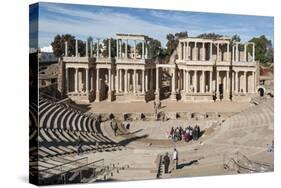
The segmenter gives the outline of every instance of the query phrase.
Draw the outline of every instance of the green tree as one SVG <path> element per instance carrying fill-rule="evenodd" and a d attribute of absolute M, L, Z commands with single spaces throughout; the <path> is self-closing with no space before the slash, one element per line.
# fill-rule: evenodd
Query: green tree
<path fill-rule="evenodd" d="M 110 38 L 111 52 L 111 57 L 115 57 L 117 56 L 116 52 L 117 52 L 116 40 L 112 38 Z M 108 57 L 108 51 L 109 47 L 108 49 L 109 45 L 109 39 L 104 39 L 103 41 L 104 49 L 102 53 L 104 57 Z"/>
<path fill-rule="evenodd" d="M 68 56 L 72 56 L 75 55 L 75 37 L 69 34 L 64 34 L 66 35 L 57 35 L 55 36 L 53 41 L 51 44 L 53 51 L 54 55 L 57 57 L 61 57 L 64 55 L 65 51 L 65 43 L 67 40 L 68 44 Z M 84 56 L 85 54 L 85 44 L 83 41 L 79 40 L 78 41 L 78 51 L 80 54 L 80 56 Z"/>
<path fill-rule="evenodd" d="M 218 39 L 222 37 L 222 35 L 214 33 L 203 33 L 197 36 L 198 38 L 209 39 Z"/>
<path fill-rule="evenodd" d="M 173 53 L 174 50 L 176 50 L 178 43 L 180 38 L 184 38 L 188 37 L 187 31 L 182 31 L 184 32 L 175 33 L 175 35 L 171 34 L 172 33 L 167 34 L 166 39 L 167 39 L 166 48 L 167 46 L 167 51 L 166 51 L 169 56 Z"/>
<path fill-rule="evenodd" d="M 68 55 L 71 56 L 75 54 L 75 37 L 69 34 L 64 34 L 66 35 L 56 35 L 54 38 L 53 42 L 51 44 L 53 51 L 54 55 L 57 57 L 62 57 L 64 55 L 65 51 L 65 43 L 67 40 L 68 46 Z"/>
<path fill-rule="evenodd" d="M 270 62 L 274 62 L 274 50 L 272 46 L 271 40 L 267 39 L 265 35 L 261 35 L 263 36 L 257 37 L 252 38 L 249 42 L 254 42 L 255 44 L 255 59 L 261 62 L 262 63 Z M 248 49 L 251 51 L 252 50 L 252 46 L 250 44 Z"/>

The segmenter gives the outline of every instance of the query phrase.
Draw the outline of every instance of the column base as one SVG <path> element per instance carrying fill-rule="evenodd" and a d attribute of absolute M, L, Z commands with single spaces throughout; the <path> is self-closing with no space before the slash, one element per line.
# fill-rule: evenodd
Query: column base
<path fill-rule="evenodd" d="M 171 100 L 176 101 L 177 101 L 176 92 L 172 92 L 170 98 Z"/>
<path fill-rule="evenodd" d="M 96 99 L 95 100 L 96 102 L 100 102 L 100 92 L 98 90 L 96 93 Z"/>

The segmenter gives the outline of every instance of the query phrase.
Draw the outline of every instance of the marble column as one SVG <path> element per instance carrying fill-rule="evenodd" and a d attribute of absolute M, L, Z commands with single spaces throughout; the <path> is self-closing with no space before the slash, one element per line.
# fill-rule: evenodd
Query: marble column
<path fill-rule="evenodd" d="M 67 57 L 68 55 L 68 44 L 66 40 L 65 43 L 65 52 L 64 56 Z"/>
<path fill-rule="evenodd" d="M 247 44 L 244 44 L 244 60 L 246 63 L 247 59 Z"/>
<path fill-rule="evenodd" d="M 237 95 L 238 91 L 238 87 L 239 79 L 238 81 L 239 77 L 238 78 L 239 74 L 239 71 L 235 71 L 235 92 Z"/>
<path fill-rule="evenodd" d="M 235 81 L 235 74 L 234 76 L 235 72 L 233 70 L 231 76 L 232 74 L 232 84 L 231 89 L 232 87 L 231 92 L 233 93 L 235 89 L 234 85 Z"/>
<path fill-rule="evenodd" d="M 186 42 L 182 43 L 185 45 L 183 47 L 185 48 L 183 48 L 184 60 L 186 60 Z"/>
<path fill-rule="evenodd" d="M 97 68 L 96 71 L 97 72 L 96 75 L 96 91 L 99 92 L 100 88 L 100 82 L 99 78 L 100 80 L 99 75 L 99 68 Z"/>
<path fill-rule="evenodd" d="M 253 60 L 254 62 L 255 60 L 255 44 L 253 42 L 253 50 L 252 48 L 253 52 L 253 56 L 252 54 Z"/>
<path fill-rule="evenodd" d="M 145 76 L 145 91 L 148 91 L 148 70 L 144 70 Z"/>
<path fill-rule="evenodd" d="M 171 68 L 173 69 L 172 83 L 172 93 L 175 93 L 175 80 L 176 72 L 175 68 Z"/>
<path fill-rule="evenodd" d="M 220 61 L 219 56 L 219 51 L 220 45 L 221 44 L 217 43 L 217 55 L 216 53 L 217 57 L 216 59 L 218 60 L 216 61 Z"/>
<path fill-rule="evenodd" d="M 190 60 L 190 55 L 189 46 L 189 42 L 187 42 L 186 49 L 187 56 L 187 60 Z"/>
<path fill-rule="evenodd" d="M 227 45 L 227 55 L 226 53 L 227 57 L 226 55 L 226 61 L 230 61 L 229 56 L 229 43 L 225 44 Z"/>
<path fill-rule="evenodd" d="M 79 80 L 78 79 L 78 68 L 75 68 L 75 91 L 77 94 L 78 90 L 78 84 Z"/>
<path fill-rule="evenodd" d="M 123 88 L 124 88 L 123 85 L 124 77 L 122 69 L 119 69 L 119 91 L 123 92 L 124 91 Z"/>
<path fill-rule="evenodd" d="M 136 87 L 137 87 L 136 80 L 136 69 L 134 69 L 133 78 L 133 91 L 135 94 L 137 90 Z"/>
<path fill-rule="evenodd" d="M 216 92 L 218 95 L 219 91 L 219 83 L 220 79 L 219 75 L 219 71 L 215 72 L 217 73 L 216 78 Z"/>
<path fill-rule="evenodd" d="M 85 43 L 86 47 L 85 51 L 86 50 L 85 56 L 88 57 L 88 50 L 89 52 L 88 45 L 88 41 L 86 39 Z"/>
<path fill-rule="evenodd" d="M 238 62 L 239 60 L 239 52 L 238 43 L 236 43 L 236 47 L 235 45 L 236 51 L 235 50 L 236 54 L 235 61 Z"/>
<path fill-rule="evenodd" d="M 108 39 L 108 57 L 111 58 L 111 39 Z"/>
<path fill-rule="evenodd" d="M 252 72 L 253 76 L 253 93 L 255 93 L 256 89 L 256 76 L 255 71 Z"/>
<path fill-rule="evenodd" d="M 109 89 L 108 92 L 111 92 L 112 90 L 112 84 L 111 86 L 112 82 L 112 79 L 111 81 L 112 76 L 111 72 L 111 68 L 109 68 L 108 71 L 108 85 Z"/>
<path fill-rule="evenodd" d="M 233 44 L 232 49 L 232 54 L 231 52 L 232 56 L 232 62 L 234 62 L 234 54 L 235 46 Z"/>
<path fill-rule="evenodd" d="M 190 79 L 189 72 L 187 69 L 186 74 L 186 92 L 189 93 L 189 87 L 190 89 L 189 83 L 190 85 Z"/>
<path fill-rule="evenodd" d="M 85 70 L 86 75 L 85 79 L 86 79 L 85 83 L 86 81 L 86 92 L 88 95 L 89 91 L 89 81 L 88 83 L 89 79 L 89 70 L 87 67 Z"/>
<path fill-rule="evenodd" d="M 93 57 L 93 41 L 91 39 L 90 44 L 90 57 Z"/>
<path fill-rule="evenodd" d="M 206 52 L 205 54 L 206 51 L 205 48 L 205 44 L 206 43 L 202 42 L 202 61 L 205 61 L 206 58 L 205 57 Z"/>
<path fill-rule="evenodd" d="M 116 76 L 115 87 L 116 93 L 119 93 L 119 69 L 116 69 Z"/>
<path fill-rule="evenodd" d="M 99 38 L 97 41 L 97 58 L 99 58 Z"/>
<path fill-rule="evenodd" d="M 194 60 L 197 61 L 198 59 L 198 55 L 197 42 L 195 42 L 194 49 L 195 53 Z"/>
<path fill-rule="evenodd" d="M 248 72 L 244 71 L 244 91 L 242 92 L 246 93 L 247 85 L 247 73 Z"/>
<path fill-rule="evenodd" d="M 183 89 L 185 93 L 186 91 L 186 70 L 183 70 Z"/>
<path fill-rule="evenodd" d="M 197 77 L 197 72 L 195 69 L 194 74 L 194 93 L 197 93 L 197 88 L 198 90 L 197 85 L 197 80 L 198 82 Z"/>
<path fill-rule="evenodd" d="M 116 55 L 117 53 L 116 57 L 119 58 L 119 39 L 117 39 L 116 42 Z"/>
<path fill-rule="evenodd" d="M 128 93 L 128 71 L 129 70 L 125 69 L 125 93 Z"/>
<path fill-rule="evenodd" d="M 214 43 L 210 42 L 210 49 L 209 54 L 210 52 L 209 57 L 210 55 L 209 60 L 210 61 L 212 61 L 212 55 L 213 47 L 212 49 L 213 44 Z"/>
<path fill-rule="evenodd" d="M 78 57 L 78 40 L 75 40 L 75 56 Z"/>
<path fill-rule="evenodd" d="M 128 58 L 128 38 L 125 43 L 125 58 Z"/>
<path fill-rule="evenodd" d="M 226 71 L 227 76 L 226 74 L 227 77 L 226 79 L 228 79 L 226 81 L 227 85 L 226 90 L 227 88 L 226 92 L 229 93 L 230 89 L 230 85 L 229 76 L 229 71 Z"/>
<path fill-rule="evenodd" d="M 156 93 L 159 93 L 159 69 L 160 68 L 156 67 Z"/>
<path fill-rule="evenodd" d="M 205 93 L 205 87 L 206 89 L 205 84 L 205 71 L 202 71 L 202 93 Z"/>
<path fill-rule="evenodd" d="M 70 92 L 69 91 L 69 68 L 66 68 L 65 71 L 65 79 L 66 93 Z"/>
<path fill-rule="evenodd" d="M 210 71 L 209 84 L 209 92 L 212 93 L 213 91 L 213 80 L 212 75 L 213 77 L 213 73 L 214 72 Z"/>
<path fill-rule="evenodd" d="M 145 91 L 145 77 L 144 72 L 146 71 L 142 70 L 142 92 L 144 95 Z"/>
<path fill-rule="evenodd" d="M 134 59 L 136 59 L 136 40 L 134 40 Z"/>
<path fill-rule="evenodd" d="M 150 88 L 152 91 L 153 87 L 153 79 L 154 81 L 153 74 L 153 69 L 150 69 Z"/>
<path fill-rule="evenodd" d="M 142 59 L 144 59 L 144 41 L 142 41 Z"/>

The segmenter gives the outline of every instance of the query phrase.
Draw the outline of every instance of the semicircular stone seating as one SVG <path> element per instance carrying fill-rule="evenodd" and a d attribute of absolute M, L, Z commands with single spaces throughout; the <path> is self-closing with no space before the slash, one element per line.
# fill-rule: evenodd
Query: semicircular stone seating
<path fill-rule="evenodd" d="M 60 104 L 40 96 L 39 101 L 39 109 L 37 110 L 37 107 L 30 107 L 30 126 L 36 122 L 40 124 L 38 128 L 32 130 L 39 132 L 30 132 L 30 137 L 34 137 L 38 136 L 37 140 L 39 141 L 39 147 L 38 151 L 33 151 L 33 155 L 39 155 L 39 158 L 46 157 L 54 157 L 52 156 L 71 154 L 77 153 L 79 143 L 82 145 L 81 152 L 112 151 L 121 149 L 121 146 L 104 135 L 103 134 L 100 128 L 100 124 L 97 120 L 90 116 L 72 108 L 71 108 L 64 104 Z M 39 123 L 37 117 L 37 111 L 39 112 Z"/>
<path fill-rule="evenodd" d="M 214 141 L 218 143 L 222 143 L 240 146 L 265 147 L 272 142 L 274 133 L 273 131 L 274 117 L 274 106 L 273 99 L 268 99 L 261 104 L 254 106 L 250 107 L 236 114 L 229 118 L 222 124 L 222 128 L 214 138 L 213 142 Z"/>

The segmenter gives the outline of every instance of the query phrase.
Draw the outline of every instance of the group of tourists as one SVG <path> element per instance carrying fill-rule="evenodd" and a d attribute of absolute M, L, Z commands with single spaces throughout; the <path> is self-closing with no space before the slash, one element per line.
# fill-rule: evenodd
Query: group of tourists
<path fill-rule="evenodd" d="M 175 142 L 179 141 L 183 141 L 187 142 L 191 140 L 198 140 L 201 135 L 200 127 L 197 125 L 193 128 L 190 126 L 189 126 L 184 129 L 181 127 L 175 127 L 177 128 L 172 127 L 169 133 L 169 138 L 170 138 Z"/>
<path fill-rule="evenodd" d="M 169 153 L 167 152 L 163 158 L 164 170 L 165 173 L 169 173 L 169 169 L 170 161 Z M 175 147 L 172 155 L 173 169 L 174 170 L 178 168 L 178 152 L 176 148 Z"/>

